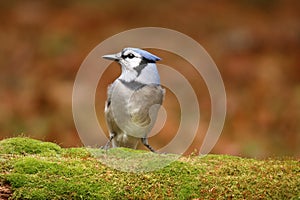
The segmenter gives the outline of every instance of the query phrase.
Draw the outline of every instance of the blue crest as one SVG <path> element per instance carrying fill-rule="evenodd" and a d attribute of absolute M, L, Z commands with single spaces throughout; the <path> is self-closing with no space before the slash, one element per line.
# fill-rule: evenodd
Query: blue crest
<path fill-rule="evenodd" d="M 139 54 L 145 58 L 146 59 L 153 62 L 159 61 L 162 59 L 152 54 L 147 51 L 137 48 L 125 48 L 128 49 L 133 50 L 135 52 Z"/>

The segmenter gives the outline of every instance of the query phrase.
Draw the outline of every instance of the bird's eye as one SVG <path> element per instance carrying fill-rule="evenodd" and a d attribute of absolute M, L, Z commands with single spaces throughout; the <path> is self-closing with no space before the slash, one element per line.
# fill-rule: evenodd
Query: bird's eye
<path fill-rule="evenodd" d="M 126 56 L 131 59 L 135 57 L 134 54 L 131 53 Z"/>
<path fill-rule="evenodd" d="M 124 59 L 128 58 L 131 59 L 135 57 L 135 55 L 131 53 L 130 53 L 126 55 L 122 54 L 121 57 Z"/>

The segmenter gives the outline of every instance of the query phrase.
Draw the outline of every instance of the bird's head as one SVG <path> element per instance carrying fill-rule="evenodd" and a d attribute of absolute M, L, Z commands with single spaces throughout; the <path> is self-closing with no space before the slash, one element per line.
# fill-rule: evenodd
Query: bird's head
<path fill-rule="evenodd" d="M 132 48 L 128 47 L 129 48 L 124 48 L 121 52 L 114 54 L 107 55 L 101 56 L 106 59 L 115 61 L 119 63 L 121 65 L 122 69 L 122 73 L 120 77 L 119 78 L 128 82 L 135 80 L 146 83 L 154 82 L 155 83 L 159 83 L 159 76 L 156 67 L 155 62 L 161 60 L 160 58 L 144 50 L 136 48 Z"/>
<path fill-rule="evenodd" d="M 161 60 L 160 58 L 144 50 L 136 48 L 131 48 L 127 47 L 129 48 L 125 48 L 120 52 L 116 54 L 104 55 L 103 58 L 116 61 L 123 67 L 124 67 L 128 70 L 133 70 L 139 68 L 141 65 L 149 63 L 154 63 L 157 61 Z"/>

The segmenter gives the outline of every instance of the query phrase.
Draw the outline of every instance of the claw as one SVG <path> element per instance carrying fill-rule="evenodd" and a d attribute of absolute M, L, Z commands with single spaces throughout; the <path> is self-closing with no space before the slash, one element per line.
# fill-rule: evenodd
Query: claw
<path fill-rule="evenodd" d="M 106 146 L 102 146 L 101 149 L 108 150 L 110 148 L 112 140 L 115 136 L 115 135 L 116 134 L 112 133 L 111 132 L 110 137 L 108 141 L 105 145 Z"/>

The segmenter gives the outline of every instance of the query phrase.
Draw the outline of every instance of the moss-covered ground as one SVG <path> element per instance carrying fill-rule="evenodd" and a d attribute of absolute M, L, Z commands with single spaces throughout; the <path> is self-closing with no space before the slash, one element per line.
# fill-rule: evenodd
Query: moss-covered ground
<path fill-rule="evenodd" d="M 122 171 L 111 168 L 99 161 L 98 155 L 110 157 L 114 155 L 124 163 L 124 158 L 144 154 L 151 157 L 155 162 L 149 162 L 148 165 L 156 164 L 163 159 L 169 161 L 173 159 L 175 155 L 162 155 L 120 148 L 107 151 L 103 150 L 89 150 L 85 148 L 62 148 L 55 144 L 32 139 L 19 137 L 0 141 L 0 198 L 25 199 L 300 199 L 300 164 L 299 160 L 289 158 L 260 160 L 223 155 L 208 155 L 203 157 L 197 156 L 182 157 L 162 168 L 149 172 L 134 173 L 127 169 Z M 136 159 L 141 160 L 141 156 Z"/>

